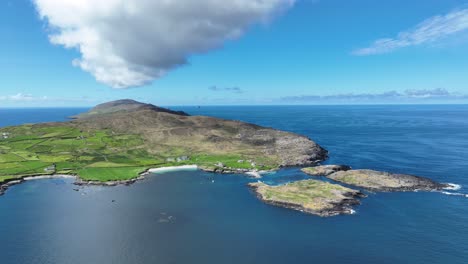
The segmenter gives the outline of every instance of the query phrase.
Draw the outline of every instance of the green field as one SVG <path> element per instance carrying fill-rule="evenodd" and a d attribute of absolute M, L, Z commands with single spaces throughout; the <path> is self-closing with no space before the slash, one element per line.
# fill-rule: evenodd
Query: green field
<path fill-rule="evenodd" d="M 206 167 L 214 167 L 220 162 L 229 168 L 238 169 L 272 169 L 271 162 L 258 158 L 255 162 L 250 158 L 235 154 L 221 155 L 208 155 L 197 153 L 192 153 L 188 150 L 181 148 L 172 148 L 162 145 L 160 150 L 149 150 L 140 135 L 124 134 L 116 134 L 109 130 L 83 131 L 66 123 L 56 123 L 52 125 L 27 125 L 3 128 L 0 129 L 0 136 L 6 133 L 8 138 L 0 137 L 0 182 L 11 179 L 34 175 L 65 174 L 78 175 L 81 179 L 97 181 L 126 180 L 138 177 L 139 174 L 147 169 L 168 166 L 194 164 Z M 179 162 L 175 161 L 178 155 L 187 155 L 190 159 Z"/>
<path fill-rule="evenodd" d="M 78 173 L 81 178 L 88 180 L 99 181 L 103 182 L 110 181 L 126 180 L 138 177 L 140 173 L 144 172 L 147 169 L 144 167 L 108 167 L 106 168 L 86 167 L 79 170 Z"/>

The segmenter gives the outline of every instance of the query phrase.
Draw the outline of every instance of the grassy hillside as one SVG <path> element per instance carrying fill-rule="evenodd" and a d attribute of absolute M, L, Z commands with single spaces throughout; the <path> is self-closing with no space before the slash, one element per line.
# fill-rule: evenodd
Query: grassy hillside
<path fill-rule="evenodd" d="M 131 179 L 147 169 L 168 166 L 194 164 L 212 170 L 221 167 L 226 170 L 239 169 L 270 169 L 283 166 L 309 164 L 326 157 L 326 151 L 309 139 L 302 136 L 246 123 L 199 116 L 189 116 L 183 112 L 177 112 L 150 105 L 127 100 L 121 100 L 97 106 L 87 114 L 78 116 L 76 120 L 68 122 L 39 124 L 0 128 L 0 182 L 9 179 L 32 175 L 63 174 L 79 175 L 82 179 L 102 181 Z"/>
<path fill-rule="evenodd" d="M 78 174 L 82 179 L 103 181 L 116 180 L 124 180 L 134 178 L 140 173 L 149 168 L 167 166 L 190 164 L 194 164 L 211 167 L 220 162 L 229 168 L 268 169 L 274 164 L 270 163 L 262 166 L 252 166 L 247 157 L 229 154 L 223 155 L 211 155 L 190 153 L 182 148 L 169 148 L 163 145 L 157 155 L 149 153 L 143 139 L 137 134 L 117 134 L 107 130 L 83 131 L 66 123 L 61 124 L 57 123 L 52 125 L 25 125 L 0 129 L 0 135 L 6 133 L 10 136 L 6 139 L 0 139 L 0 181 L 12 178 L 31 175 L 64 174 Z M 176 161 L 178 155 L 189 155 L 188 160 Z"/>

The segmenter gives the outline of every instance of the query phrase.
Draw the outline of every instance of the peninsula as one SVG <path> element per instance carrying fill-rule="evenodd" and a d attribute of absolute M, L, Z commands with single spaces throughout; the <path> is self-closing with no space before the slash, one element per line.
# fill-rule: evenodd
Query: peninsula
<path fill-rule="evenodd" d="M 172 166 L 195 165 L 204 170 L 216 172 L 251 172 L 276 169 L 283 166 L 312 165 L 327 158 L 327 151 L 308 138 L 297 134 L 286 132 L 242 122 L 202 116 L 191 116 L 184 112 L 172 110 L 130 100 L 120 100 L 99 105 L 88 112 L 75 116 L 72 121 L 22 125 L 10 127 L 0 128 L 0 182 L 16 181 L 28 176 L 49 175 L 76 175 L 81 183 L 92 182 L 117 182 L 132 181 L 148 169 Z"/>

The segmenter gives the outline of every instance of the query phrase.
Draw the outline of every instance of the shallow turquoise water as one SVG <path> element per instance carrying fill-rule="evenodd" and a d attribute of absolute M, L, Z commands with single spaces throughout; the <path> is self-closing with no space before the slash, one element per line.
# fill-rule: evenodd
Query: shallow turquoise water
<path fill-rule="evenodd" d="M 370 194 L 356 210 L 356 215 L 322 218 L 263 204 L 245 186 L 251 179 L 238 175 L 219 175 L 186 171 L 153 175 L 131 186 L 105 187 L 85 187 L 76 192 L 70 180 L 39 180 L 12 187 L 0 200 L 0 233 L 1 263 L 254 263 L 468 263 L 468 198 L 437 193 L 386 193 Z M 456 193 L 468 193 L 468 129 L 468 106 L 300 106 L 296 107 L 185 107 L 181 109 L 193 114 L 201 114 L 246 121 L 308 135 L 330 151 L 330 163 L 343 163 L 358 168 L 368 168 L 417 174 L 443 182 L 457 183 L 464 187 Z M 30 114 L 49 120 L 59 120 L 80 110 L 76 109 L 60 110 L 0 110 L 0 126 L 36 121 Z M 277 184 L 306 177 L 298 169 L 290 168 L 265 177 L 267 182 Z M 8 120 L 5 116 L 16 116 Z"/>

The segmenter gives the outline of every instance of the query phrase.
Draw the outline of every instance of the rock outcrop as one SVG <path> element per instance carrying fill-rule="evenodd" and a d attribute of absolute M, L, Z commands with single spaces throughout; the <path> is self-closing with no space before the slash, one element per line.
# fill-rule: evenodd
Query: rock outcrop
<path fill-rule="evenodd" d="M 346 171 L 339 171 L 329 175 L 326 177 L 338 182 L 367 189 L 373 191 L 382 191 L 386 192 L 403 191 L 413 191 L 418 190 L 427 191 L 440 190 L 448 187 L 450 185 L 438 183 L 430 179 L 422 177 L 402 174 L 396 174 L 385 172 L 370 170 L 350 170 Z"/>
<path fill-rule="evenodd" d="M 351 166 L 341 165 L 320 165 L 322 166 L 317 166 L 313 167 L 303 168 L 302 171 L 307 174 L 313 176 L 327 176 L 333 173 L 340 171 L 346 171 L 351 170 Z"/>

